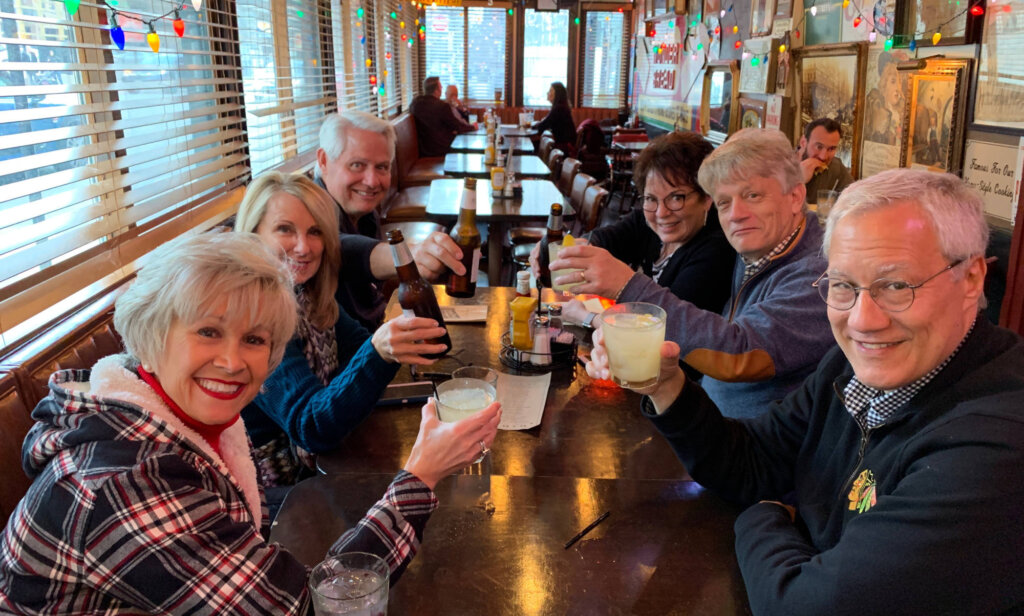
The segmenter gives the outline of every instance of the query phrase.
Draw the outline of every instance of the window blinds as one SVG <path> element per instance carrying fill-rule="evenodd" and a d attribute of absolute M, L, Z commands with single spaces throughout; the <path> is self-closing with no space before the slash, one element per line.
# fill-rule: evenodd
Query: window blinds
<path fill-rule="evenodd" d="M 190 230 L 207 228 L 229 215 L 238 199 L 235 190 L 249 177 L 238 57 L 227 13 L 205 2 L 199 14 L 188 5 L 179 12 L 186 25 L 184 38 L 174 35 L 171 16 L 153 23 L 160 40 L 160 53 L 153 53 L 146 41 L 148 27 L 141 23 L 167 13 L 174 5 L 160 0 L 138 0 L 116 20 L 125 34 L 125 50 L 118 49 L 110 40 L 111 13 L 85 3 L 70 17 L 61 3 L 48 0 L 22 0 L 16 13 L 0 13 L 4 35 L 0 39 L 0 129 L 4 137 L 0 142 L 0 186 L 0 330 L 5 344 L 39 323 L 43 310 L 68 310 L 135 269 L 137 260 L 154 246 Z"/>
<path fill-rule="evenodd" d="M 583 37 L 584 55 L 581 106 L 592 107 L 617 108 L 624 104 L 625 88 L 625 68 L 628 63 L 628 47 L 626 40 L 624 12 L 598 12 L 588 11 L 586 15 L 586 26 Z"/>

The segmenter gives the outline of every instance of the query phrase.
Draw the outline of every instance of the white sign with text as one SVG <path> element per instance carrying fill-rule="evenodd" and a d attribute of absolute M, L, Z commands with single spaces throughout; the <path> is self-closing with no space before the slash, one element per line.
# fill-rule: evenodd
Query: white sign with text
<path fill-rule="evenodd" d="M 987 143 L 968 139 L 965 151 L 963 179 L 982 194 L 987 214 L 1006 220 L 1012 220 L 1018 153 L 1018 146 Z"/>

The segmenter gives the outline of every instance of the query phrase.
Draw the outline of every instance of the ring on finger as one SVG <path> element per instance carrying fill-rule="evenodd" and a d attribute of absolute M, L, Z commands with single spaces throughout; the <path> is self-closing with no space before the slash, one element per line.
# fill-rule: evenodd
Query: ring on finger
<path fill-rule="evenodd" d="M 580 276 L 580 280 L 581 282 L 585 282 L 587 281 L 585 272 L 586 271 L 582 270 L 579 272 Z"/>
<path fill-rule="evenodd" d="M 483 440 L 480 440 L 479 443 L 481 450 L 481 457 L 485 456 L 489 453 L 490 449 L 488 448 Z"/>

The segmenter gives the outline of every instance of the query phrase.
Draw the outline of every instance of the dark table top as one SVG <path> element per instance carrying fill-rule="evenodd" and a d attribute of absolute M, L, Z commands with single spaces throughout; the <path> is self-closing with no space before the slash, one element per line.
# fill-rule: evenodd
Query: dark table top
<path fill-rule="evenodd" d="M 445 156 L 444 169 L 445 175 L 456 177 L 467 177 L 490 178 L 491 167 L 484 164 L 484 155 L 480 153 L 450 153 Z M 536 155 L 514 155 L 511 167 L 506 163 L 506 171 L 510 171 L 520 178 L 532 177 L 537 178 L 548 178 L 551 174 L 550 169 Z"/>
<path fill-rule="evenodd" d="M 649 145 L 650 141 L 628 141 L 626 142 L 613 142 L 611 147 L 614 148 L 628 150 L 635 153 L 642 151 Z"/>
<path fill-rule="evenodd" d="M 574 369 L 560 369 L 553 372 L 543 419 L 538 427 L 522 431 L 499 430 L 490 455 L 469 471 L 500 475 L 677 480 L 690 478 L 665 440 L 640 412 L 640 395 L 620 388 L 607 381 L 593 381 L 578 364 Z M 378 407 L 333 452 L 318 456 L 319 468 L 328 475 L 339 473 L 397 472 L 405 462 L 419 430 L 420 405 Z M 501 335 L 509 329 L 508 303 L 514 298 L 514 289 L 505 287 L 478 287 L 474 298 L 460 299 L 449 297 L 439 285 L 435 289 L 440 305 L 489 303 L 487 323 L 448 324 L 454 347 L 453 353 L 425 370 L 448 373 L 460 365 L 487 365 L 500 371 L 509 372 L 499 359 Z M 403 367 L 394 381 L 407 382 L 413 379 L 408 367 Z M 389 318 L 398 311 L 393 298 L 387 309 Z M 545 290 L 545 300 L 554 296 L 550 290 Z"/>
<path fill-rule="evenodd" d="M 450 151 L 458 153 L 483 153 L 487 144 L 487 140 L 486 135 L 482 135 L 466 133 L 457 135 L 450 146 Z M 506 137 L 500 149 L 505 153 L 511 143 L 514 153 L 518 154 L 534 152 L 534 146 L 530 139 L 523 137 Z"/>
<path fill-rule="evenodd" d="M 552 181 L 548 180 L 523 180 L 521 195 L 510 198 L 494 198 L 489 181 L 478 181 L 476 192 L 477 202 L 477 219 L 482 222 L 537 220 L 546 220 L 552 203 L 561 203 L 566 216 L 574 215 L 571 207 Z M 464 188 L 464 181 L 457 179 L 439 179 L 431 182 L 426 207 L 427 217 L 447 221 L 458 216 Z"/>
<path fill-rule="evenodd" d="M 748 614 L 747 600 L 733 550 L 733 523 L 737 510 L 690 481 L 458 475 L 441 480 L 436 489 L 440 505 L 428 522 L 420 552 L 390 591 L 389 613 L 426 616 L 461 614 L 650 614 Z M 344 530 L 354 525 L 383 493 L 391 478 L 390 474 L 348 475 L 318 476 L 298 484 L 287 497 L 270 536 L 308 565 L 315 565 Z M 607 510 L 610 515 L 568 550 L 562 545 Z"/>
<path fill-rule="evenodd" d="M 529 127 L 525 128 L 521 127 L 516 124 L 501 124 L 499 128 L 501 134 L 507 137 L 533 137 L 539 134 L 535 128 Z M 478 129 L 465 133 L 471 135 L 482 135 L 486 134 L 486 128 L 481 115 Z"/>

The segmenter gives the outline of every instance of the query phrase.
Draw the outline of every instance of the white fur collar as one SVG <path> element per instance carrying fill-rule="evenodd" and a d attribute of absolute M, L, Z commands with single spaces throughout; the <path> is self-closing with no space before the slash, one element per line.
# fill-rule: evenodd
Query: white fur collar
<path fill-rule="evenodd" d="M 153 389 L 125 366 L 131 359 L 126 355 L 112 355 L 99 360 L 91 369 L 89 394 L 122 401 L 135 405 L 168 424 L 176 432 L 214 461 L 220 471 L 234 480 L 246 499 L 256 530 L 260 531 L 262 520 L 261 504 L 256 469 L 251 456 L 248 439 L 243 421 L 240 419 L 222 433 L 220 441 L 221 456 L 194 430 L 181 421 Z"/>

